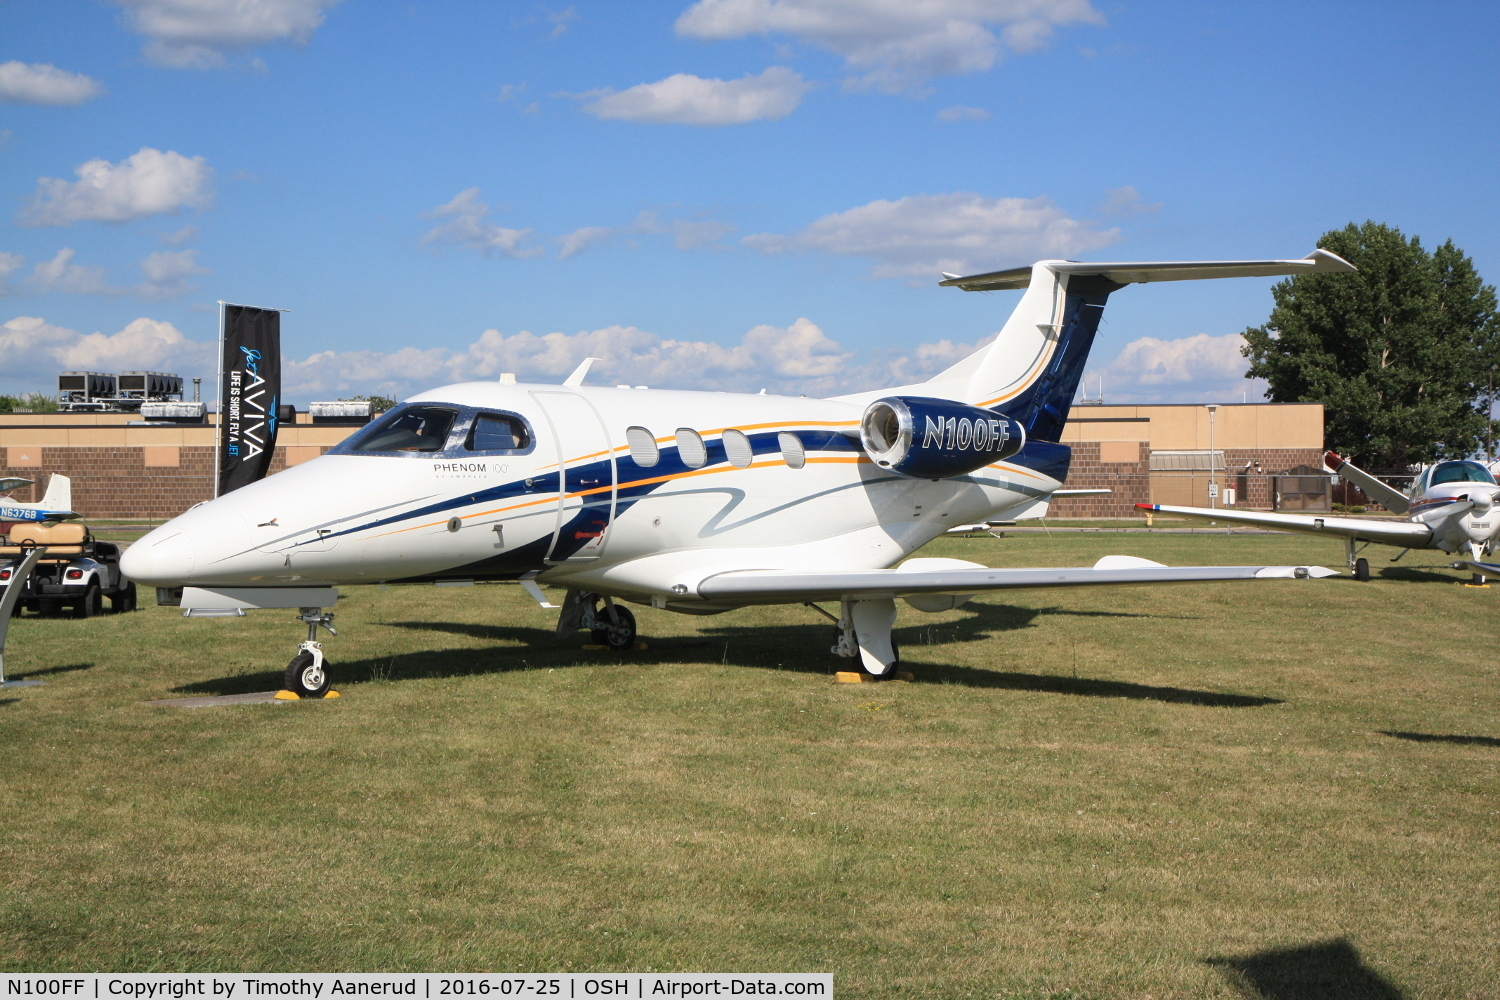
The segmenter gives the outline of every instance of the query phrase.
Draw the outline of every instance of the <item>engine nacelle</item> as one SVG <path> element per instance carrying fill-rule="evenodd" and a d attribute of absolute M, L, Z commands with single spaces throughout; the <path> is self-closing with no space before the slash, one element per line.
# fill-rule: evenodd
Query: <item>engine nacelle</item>
<path fill-rule="evenodd" d="M 1025 430 L 1017 421 L 993 411 L 952 401 L 933 398 L 888 396 L 874 401 L 867 408 L 861 420 L 861 439 L 866 452 L 877 465 L 906 477 L 936 480 L 963 475 L 1019 453 L 1026 443 Z"/>

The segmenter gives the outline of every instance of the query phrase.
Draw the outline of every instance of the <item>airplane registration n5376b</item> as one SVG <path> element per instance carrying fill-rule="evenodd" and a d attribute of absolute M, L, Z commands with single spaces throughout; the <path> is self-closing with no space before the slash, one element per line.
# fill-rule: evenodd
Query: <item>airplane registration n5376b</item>
<path fill-rule="evenodd" d="M 468 382 L 420 392 L 321 457 L 188 510 L 129 547 L 121 566 L 132 580 L 182 591 L 184 615 L 234 615 L 250 608 L 298 608 L 309 635 L 286 670 L 288 689 L 315 696 L 329 684 L 317 628 L 329 626 L 337 586 L 380 582 L 518 580 L 547 607 L 538 583 L 568 588 L 558 633 L 587 628 L 615 649 L 634 643 L 635 620 L 624 601 L 687 614 L 714 614 L 756 604 L 806 603 L 838 623 L 835 651 L 875 676 L 890 676 L 898 655 L 891 636 L 898 597 L 922 612 L 948 611 L 981 592 L 1020 588 L 1331 576 L 1321 567 L 1169 567 L 1134 557 L 1107 556 L 1091 567 L 992 569 L 962 559 L 904 558 L 955 525 L 1024 513 L 1046 502 L 1067 476 L 1071 451 L 1059 440 L 1108 296 L 1128 283 L 1349 271 L 1352 265 L 1324 250 L 1298 260 L 1087 264 L 1055 260 L 940 282 L 969 291 L 1026 289 L 996 340 L 927 382 L 826 399 L 582 385 L 587 362 L 562 385 Z"/>

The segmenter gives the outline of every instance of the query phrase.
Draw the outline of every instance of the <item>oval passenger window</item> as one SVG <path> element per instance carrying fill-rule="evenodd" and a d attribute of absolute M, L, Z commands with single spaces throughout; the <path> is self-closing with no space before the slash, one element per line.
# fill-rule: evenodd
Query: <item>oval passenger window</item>
<path fill-rule="evenodd" d="M 707 460 L 707 453 L 705 444 L 698 432 L 689 428 L 679 428 L 676 432 L 676 441 L 679 452 L 679 456 L 686 467 L 696 469 L 705 465 Z"/>
<path fill-rule="evenodd" d="M 788 467 L 795 469 L 800 469 L 805 465 L 806 461 L 805 449 L 799 436 L 789 432 L 781 432 L 778 436 L 778 442 L 784 459 Z"/>
<path fill-rule="evenodd" d="M 752 464 L 754 456 L 753 446 L 747 435 L 736 429 L 727 429 L 722 434 L 722 441 L 729 463 L 738 468 L 747 468 Z"/>
<path fill-rule="evenodd" d="M 631 426 L 626 429 L 626 438 L 632 460 L 640 467 L 647 468 L 657 465 L 660 457 L 660 451 L 653 434 L 646 428 L 639 426 Z"/>

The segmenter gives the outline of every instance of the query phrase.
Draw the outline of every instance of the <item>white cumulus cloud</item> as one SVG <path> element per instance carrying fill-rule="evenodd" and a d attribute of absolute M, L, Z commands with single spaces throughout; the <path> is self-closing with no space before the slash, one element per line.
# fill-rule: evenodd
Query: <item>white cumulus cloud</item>
<path fill-rule="evenodd" d="M 609 227 L 592 226 L 579 228 L 568 234 L 557 238 L 559 245 L 559 259 L 566 259 L 582 252 L 589 247 L 607 238 L 615 231 Z"/>
<path fill-rule="evenodd" d="M 202 156 L 186 157 L 174 151 L 164 152 L 147 147 L 117 164 L 95 158 L 75 168 L 76 182 L 44 177 L 39 180 L 37 190 L 20 214 L 19 221 L 27 225 L 68 225 L 81 220 L 124 222 L 152 215 L 175 213 L 186 207 L 205 209 L 213 200 L 213 171 Z"/>
<path fill-rule="evenodd" d="M 139 263 L 145 280 L 135 286 L 114 286 L 107 281 L 105 267 L 75 263 L 76 251 L 65 246 L 50 260 L 38 262 L 33 271 L 16 289 L 33 294 L 59 293 L 63 294 L 120 296 L 131 295 L 150 300 L 177 298 L 195 289 L 190 278 L 213 273 L 196 262 L 196 250 L 160 251 L 149 254 Z M 9 262 L 0 261 L 0 286 L 4 285 L 5 274 L 18 269 L 24 259 L 11 255 L 0 255 L 12 258 Z"/>
<path fill-rule="evenodd" d="M 522 246 L 523 242 L 532 234 L 532 229 L 511 229 L 498 226 L 488 221 L 491 205 L 479 200 L 480 188 L 472 187 L 462 191 L 449 202 L 434 209 L 427 217 L 448 220 L 426 232 L 421 241 L 424 245 L 449 244 L 475 250 L 487 254 L 497 252 L 513 258 L 535 257 L 545 252 L 541 246 Z"/>
<path fill-rule="evenodd" d="M 215 363 L 215 344 L 188 340 L 173 324 L 141 316 L 114 334 L 95 333 L 85 334 L 45 322 L 42 318 L 21 316 L 0 325 L 0 392 L 52 391 L 57 373 L 66 370 L 120 371 L 125 370 L 165 370 L 189 376 L 212 376 Z"/>
<path fill-rule="evenodd" d="M 1095 393 L 1096 378 L 1103 375 L 1106 400 L 1110 402 L 1235 402 L 1243 399 L 1259 399 L 1267 385 L 1262 380 L 1249 380 L 1244 377 L 1250 361 L 1240 353 L 1245 341 L 1240 334 L 1212 335 L 1201 333 L 1193 336 L 1173 339 L 1139 338 L 1127 344 L 1114 359 L 1090 371 L 1085 377 L 1085 386 Z"/>
<path fill-rule="evenodd" d="M 1069 258 L 1116 243 L 1121 238 L 1117 229 L 1102 230 L 1069 216 L 1048 198 L 986 198 L 974 193 L 908 196 L 894 201 L 879 200 L 816 220 L 800 232 L 789 235 L 757 234 L 744 238 L 745 245 L 764 253 L 810 251 L 869 258 L 877 262 L 871 274 L 876 277 L 935 278 L 939 272 L 971 273 L 1050 258 Z"/>
<path fill-rule="evenodd" d="M 770 34 L 786 35 L 837 53 L 856 75 L 848 82 L 856 87 L 874 87 L 890 92 L 918 88 L 928 77 L 983 71 L 992 68 L 1004 47 L 1017 52 L 1031 51 L 1046 45 L 1056 27 L 1082 23 L 1102 25 L 1105 18 L 1086 0 L 698 0 L 679 17 L 675 26 L 678 35 L 708 40 L 723 40 Z"/>
<path fill-rule="evenodd" d="M 584 110 L 602 119 L 704 126 L 724 126 L 762 120 L 779 120 L 795 110 L 811 85 L 796 72 L 786 67 L 774 66 L 757 75 L 748 75 L 737 80 L 707 79 L 681 72 L 654 83 L 641 84 L 619 92 L 605 93 L 584 106 Z"/>
<path fill-rule="evenodd" d="M 117 0 L 131 29 L 149 39 L 144 51 L 148 59 L 160 65 L 176 68 L 209 68 L 225 64 L 224 49 L 243 49 L 272 43 L 307 44 L 325 18 L 325 12 L 339 0 Z"/>
<path fill-rule="evenodd" d="M 591 369 L 590 384 L 626 384 L 668 388 L 757 392 L 762 387 L 774 392 L 823 396 L 913 382 L 937 374 L 978 347 L 945 340 L 904 351 L 873 352 L 863 357 L 839 344 L 808 318 L 800 318 L 785 326 L 762 324 L 749 329 L 735 344 L 665 338 L 632 326 L 613 326 L 573 333 L 506 333 L 490 328 L 463 349 L 405 348 L 393 352 L 363 351 L 323 351 L 302 360 L 287 359 L 283 366 L 284 392 L 288 398 L 306 399 L 377 393 L 399 398 L 445 383 L 496 378 L 503 372 L 515 372 L 522 381 L 559 382 L 586 357 L 601 358 Z"/>
<path fill-rule="evenodd" d="M 99 95 L 103 89 L 99 82 L 85 75 L 62 70 L 50 64 L 28 64 L 13 60 L 0 63 L 0 102 L 54 105 L 76 105 Z"/>
<path fill-rule="evenodd" d="M 0 298 L 14 293 L 14 288 L 10 282 L 10 276 L 18 271 L 24 266 L 26 258 L 21 255 L 4 252 L 0 252 Z"/>
<path fill-rule="evenodd" d="M 140 262 L 145 281 L 132 290 L 141 297 L 148 299 L 168 299 L 182 296 L 197 288 L 190 278 L 212 274 L 211 270 L 199 265 L 196 259 L 197 250 L 163 251 L 151 253 Z"/>
<path fill-rule="evenodd" d="M 119 294 L 123 289 L 113 288 L 107 283 L 103 266 L 84 265 L 72 262 L 77 252 L 70 248 L 62 248 L 51 260 L 39 262 L 26 282 L 26 290 L 41 294 L 56 292 L 67 294 Z"/>
<path fill-rule="evenodd" d="M 1146 203 L 1134 186 L 1127 185 L 1123 187 L 1109 190 L 1102 208 L 1104 215 L 1125 216 L 1153 212 L 1162 208 L 1163 202 Z"/>

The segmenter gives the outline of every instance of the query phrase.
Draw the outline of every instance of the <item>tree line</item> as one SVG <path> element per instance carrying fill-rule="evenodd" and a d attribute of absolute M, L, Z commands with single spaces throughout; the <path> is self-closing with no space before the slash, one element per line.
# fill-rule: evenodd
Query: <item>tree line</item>
<path fill-rule="evenodd" d="M 1388 472 L 1442 459 L 1468 457 L 1484 450 L 1493 430 L 1490 417 L 1492 379 L 1500 379 L 1500 327 L 1494 287 L 1483 283 L 1470 258 L 1449 240 L 1430 252 L 1394 227 L 1369 221 L 1326 233 L 1316 244 L 1357 266 L 1355 273 L 1297 275 L 1273 286 L 1274 307 L 1266 324 L 1245 330 L 1243 354 L 1252 361 L 1246 376 L 1269 382 L 1268 398 L 1275 402 L 1321 402 L 1325 408 L 1325 445 L 1362 467 Z"/>

